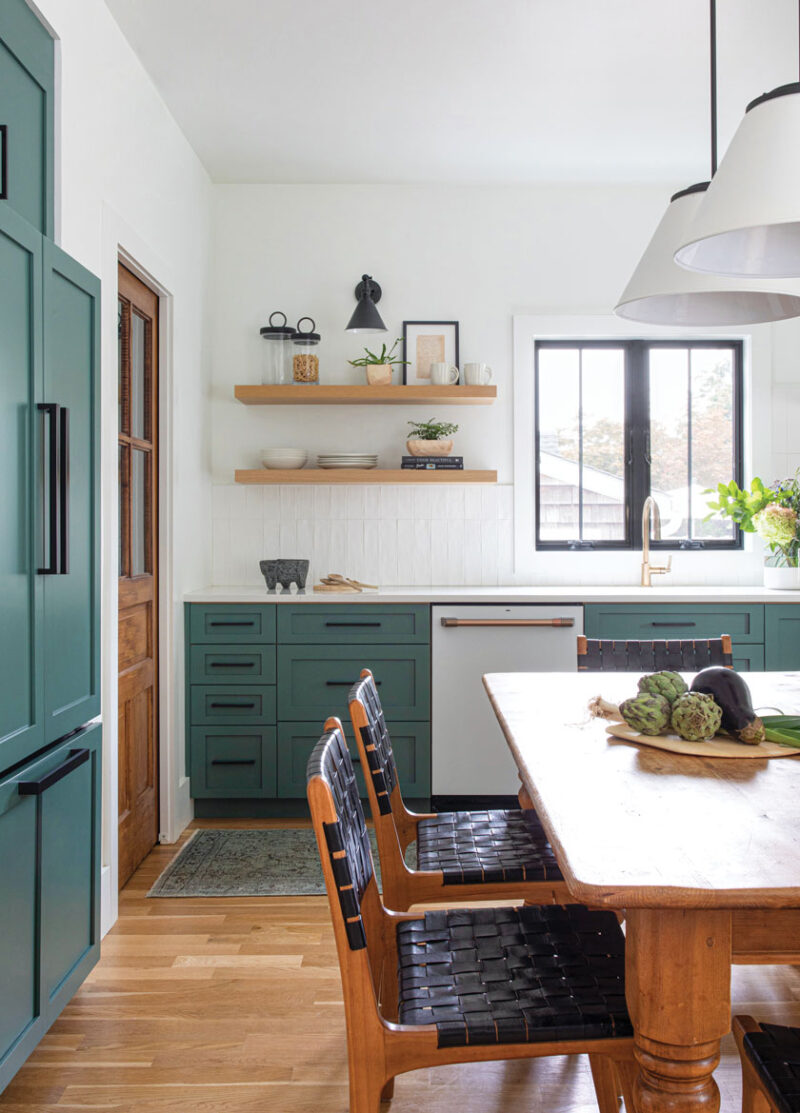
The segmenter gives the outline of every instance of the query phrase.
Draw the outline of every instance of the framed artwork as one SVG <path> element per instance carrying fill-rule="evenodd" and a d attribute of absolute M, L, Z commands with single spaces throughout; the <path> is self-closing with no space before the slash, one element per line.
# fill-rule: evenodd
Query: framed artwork
<path fill-rule="evenodd" d="M 433 362 L 446 362 L 459 367 L 459 323 L 455 321 L 446 322 L 424 321 L 403 321 L 403 359 L 409 362 L 403 366 L 403 383 L 409 385 L 431 385 L 430 367 Z"/>

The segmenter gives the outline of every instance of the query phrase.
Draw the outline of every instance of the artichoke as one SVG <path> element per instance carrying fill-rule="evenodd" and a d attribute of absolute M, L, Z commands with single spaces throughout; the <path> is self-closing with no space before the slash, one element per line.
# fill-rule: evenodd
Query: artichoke
<path fill-rule="evenodd" d="M 640 733 L 648 735 L 656 735 L 662 732 L 668 725 L 670 721 L 670 703 L 663 695 L 648 693 L 641 693 L 636 696 L 622 702 L 619 709 L 626 723 Z"/>
<path fill-rule="evenodd" d="M 639 692 L 662 695 L 672 704 L 681 695 L 687 691 L 687 685 L 679 673 L 667 671 L 662 671 L 644 676 L 638 681 Z"/>
<path fill-rule="evenodd" d="M 712 738 L 721 725 L 722 710 L 712 696 L 696 692 L 689 692 L 678 697 L 672 706 L 671 721 L 672 728 L 686 741 L 702 741 Z"/>

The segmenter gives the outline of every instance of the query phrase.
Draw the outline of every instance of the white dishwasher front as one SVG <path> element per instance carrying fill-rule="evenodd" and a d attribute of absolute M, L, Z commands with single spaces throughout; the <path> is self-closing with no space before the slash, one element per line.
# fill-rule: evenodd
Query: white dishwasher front
<path fill-rule="evenodd" d="M 537 672 L 577 670 L 576 637 L 583 632 L 583 610 L 580 606 L 538 605 L 433 605 L 432 610 L 432 794 L 458 796 L 516 795 L 519 787 L 517 771 L 482 682 L 483 674 L 495 672 Z"/>

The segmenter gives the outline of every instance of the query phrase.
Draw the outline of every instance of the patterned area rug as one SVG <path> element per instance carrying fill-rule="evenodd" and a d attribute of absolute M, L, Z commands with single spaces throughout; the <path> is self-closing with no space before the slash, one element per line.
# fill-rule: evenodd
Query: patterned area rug
<path fill-rule="evenodd" d="M 190 839 L 159 877 L 149 892 L 147 897 L 226 897 L 320 895 L 326 892 L 313 829 L 278 828 L 253 830 L 231 829 L 198 830 Z M 379 888 L 380 874 L 374 832 L 369 830 Z M 413 844 L 405 858 L 412 867 L 417 859 Z"/>

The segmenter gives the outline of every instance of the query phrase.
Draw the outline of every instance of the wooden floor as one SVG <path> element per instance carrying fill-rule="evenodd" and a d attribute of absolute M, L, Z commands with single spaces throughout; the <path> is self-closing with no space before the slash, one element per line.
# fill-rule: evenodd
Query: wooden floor
<path fill-rule="evenodd" d="M 146 899 L 146 892 L 177 848 L 155 848 L 121 895 L 120 919 L 103 942 L 101 962 L 0 1099 L 0 1113 L 37 1113 L 49 1110 L 113 1110 L 122 1113 L 344 1113 L 347 1109 L 346 1051 L 339 976 L 325 898 Z M 510 1109 L 533 1113 L 596 1113 L 587 1063 L 575 1057 L 549 1061 L 469 1065 L 418 1072 L 398 1078 L 392 1113 L 501 1113 Z M 739 967 L 733 973 L 736 1010 L 783 1023 L 800 1023 L 800 967 Z M 738 1060 L 729 1039 L 717 1075 L 725 1113 L 740 1109 Z M 268 826 L 264 824 L 203 821 L 200 826 Z"/>

